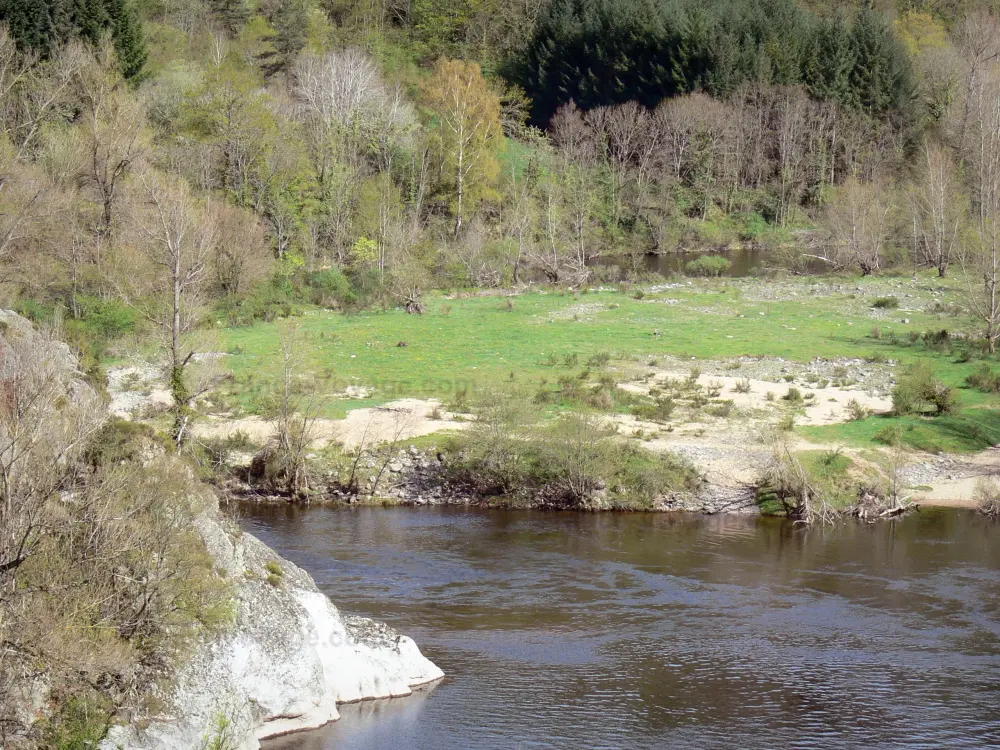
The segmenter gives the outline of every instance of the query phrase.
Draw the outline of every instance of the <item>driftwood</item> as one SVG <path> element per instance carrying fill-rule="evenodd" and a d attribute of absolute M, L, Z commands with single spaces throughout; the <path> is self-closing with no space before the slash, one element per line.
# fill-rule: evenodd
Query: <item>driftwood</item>
<path fill-rule="evenodd" d="M 874 492 L 868 490 L 861 493 L 858 503 L 852 511 L 852 515 L 869 523 L 873 523 L 879 520 L 901 516 L 910 511 L 919 509 L 918 505 L 910 501 L 908 497 L 897 498 L 892 505 L 887 504 L 887 499 Z"/>

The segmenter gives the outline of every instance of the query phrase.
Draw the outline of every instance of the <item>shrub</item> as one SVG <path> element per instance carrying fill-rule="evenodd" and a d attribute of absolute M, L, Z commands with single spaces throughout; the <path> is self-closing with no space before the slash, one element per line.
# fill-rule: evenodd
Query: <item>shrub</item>
<path fill-rule="evenodd" d="M 706 410 L 707 413 L 718 418 L 728 418 L 732 413 L 734 409 L 734 402 L 731 400 L 724 400 L 709 406 Z"/>
<path fill-rule="evenodd" d="M 902 440 L 902 428 L 898 425 L 889 425 L 879 430 L 873 437 L 874 441 L 890 446 L 897 446 L 901 444 Z"/>
<path fill-rule="evenodd" d="M 944 384 L 936 378 L 932 367 L 927 362 L 920 362 L 907 370 L 892 391 L 893 413 L 898 416 L 924 412 L 931 407 L 936 415 L 952 413 L 957 407 L 957 398 L 952 388 Z"/>
<path fill-rule="evenodd" d="M 789 432 L 793 430 L 795 425 L 795 416 L 792 414 L 787 414 L 778 422 L 777 427 L 781 432 Z"/>
<path fill-rule="evenodd" d="M 899 299 L 893 296 L 889 296 L 885 297 L 880 297 L 875 299 L 872 304 L 872 307 L 878 309 L 895 309 L 899 307 Z"/>
<path fill-rule="evenodd" d="M 446 463 L 453 478 L 469 485 L 480 496 L 502 496 L 512 501 L 539 500 L 561 506 L 579 506 L 600 498 L 613 507 L 648 507 L 655 498 L 669 492 L 695 489 L 700 480 L 694 468 L 677 457 L 655 455 L 635 444 L 623 442 L 615 436 L 615 429 L 594 415 L 567 414 L 541 430 L 532 426 L 533 417 L 522 394 L 512 390 L 501 390 L 484 396 L 474 409 L 477 417 L 468 431 L 455 438 L 448 449 L 455 459 Z"/>
<path fill-rule="evenodd" d="M 865 419 L 872 413 L 869 409 L 861 404 L 857 399 L 852 398 L 847 404 L 846 408 L 849 421 L 860 421 Z"/>
<path fill-rule="evenodd" d="M 153 449 L 163 450 L 169 442 L 162 440 L 151 426 L 140 422 L 134 422 L 118 418 L 111 418 L 90 439 L 83 454 L 83 458 L 92 470 L 109 467 L 128 462 L 139 461 Z"/>
<path fill-rule="evenodd" d="M 587 364 L 588 367 L 593 367 L 598 368 L 605 367 L 610 362 L 611 356 L 608 352 L 599 352 L 588 359 Z"/>
<path fill-rule="evenodd" d="M 750 241 L 755 240 L 769 230 L 768 222 L 757 211 L 753 211 L 746 214 L 744 228 L 740 235 L 741 239 Z"/>
<path fill-rule="evenodd" d="M 84 297 L 79 300 L 83 313 L 83 320 L 90 329 L 106 339 L 113 339 L 134 331 L 137 323 L 137 317 L 134 309 L 116 300 L 103 300 L 98 298 Z"/>
<path fill-rule="evenodd" d="M 311 300 L 314 304 L 328 308 L 352 306 L 357 300 L 357 296 L 348 279 L 339 268 L 331 268 L 311 273 L 306 278 L 306 283 L 309 288 Z"/>
<path fill-rule="evenodd" d="M 985 515 L 993 517 L 1000 516 L 1000 485 L 993 477 L 979 479 L 975 485 L 973 497 L 979 511 Z"/>
<path fill-rule="evenodd" d="M 782 398 L 792 404 L 799 404 L 803 402 L 803 396 L 800 390 L 794 386 L 789 388 L 786 394 Z"/>
<path fill-rule="evenodd" d="M 676 404 L 674 400 L 671 396 L 657 396 L 652 403 L 641 404 L 633 408 L 633 413 L 640 418 L 655 422 L 667 422 L 676 408 Z"/>
<path fill-rule="evenodd" d="M 719 277 L 723 275 L 731 269 L 732 263 L 726 258 L 719 256 L 715 256 L 705 255 L 686 263 L 684 268 L 686 275 L 700 277 Z"/>
<path fill-rule="evenodd" d="M 279 318 L 290 317 L 294 311 L 294 304 L 297 297 L 296 291 L 290 280 L 282 276 L 276 276 L 269 281 L 256 287 L 246 296 L 239 298 L 227 297 L 218 303 L 218 311 L 227 321 L 229 325 L 249 325 L 259 320 L 270 322 Z"/>
<path fill-rule="evenodd" d="M 952 348 L 952 343 L 950 333 L 945 329 L 940 330 L 924 332 L 922 336 L 923 341 L 926 346 L 936 351 L 943 352 L 950 352 Z"/>
<path fill-rule="evenodd" d="M 1000 393 L 1000 373 L 994 372 L 990 366 L 986 363 L 981 363 L 977 369 L 966 378 L 966 382 L 969 386 L 988 393 Z"/>
<path fill-rule="evenodd" d="M 734 386 L 734 390 L 736 393 L 747 394 L 751 392 L 751 382 L 749 378 L 741 378 Z"/>

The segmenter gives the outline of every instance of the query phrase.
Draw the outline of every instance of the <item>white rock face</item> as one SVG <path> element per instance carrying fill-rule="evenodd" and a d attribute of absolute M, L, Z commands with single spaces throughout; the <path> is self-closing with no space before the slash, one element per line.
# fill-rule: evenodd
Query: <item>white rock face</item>
<path fill-rule="evenodd" d="M 195 750 L 222 736 L 242 750 L 258 749 L 260 740 L 275 735 L 317 727 L 339 718 L 337 703 L 410 695 L 411 688 L 442 678 L 442 671 L 422 655 L 414 642 L 384 625 L 364 618 L 344 617 L 318 588 L 308 574 L 281 558 L 256 538 L 225 526 L 214 512 L 202 517 L 199 528 L 220 568 L 224 568 L 238 590 L 237 623 L 226 636 L 201 644 L 175 678 L 175 689 L 167 698 L 168 714 L 151 718 L 146 727 L 115 727 L 100 747 L 105 750 Z"/>

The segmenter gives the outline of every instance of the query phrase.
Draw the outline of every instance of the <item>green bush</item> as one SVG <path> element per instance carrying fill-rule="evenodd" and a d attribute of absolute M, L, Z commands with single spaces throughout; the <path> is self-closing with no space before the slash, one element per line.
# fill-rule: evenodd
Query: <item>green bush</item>
<path fill-rule="evenodd" d="M 893 296 L 889 296 L 885 297 L 880 297 L 875 299 L 872 304 L 872 307 L 878 309 L 895 309 L 899 307 L 899 299 Z"/>
<path fill-rule="evenodd" d="M 896 446 L 901 444 L 903 435 L 902 428 L 898 425 L 889 425 L 880 429 L 873 437 L 874 441 L 890 446 Z"/>
<path fill-rule="evenodd" d="M 44 722 L 41 728 L 45 736 L 44 746 L 56 750 L 88 750 L 97 746 L 113 724 L 114 707 L 110 699 L 94 691 L 87 691 L 66 701 L 55 715 Z"/>
<path fill-rule="evenodd" d="M 101 427 L 90 440 L 84 452 L 84 459 L 91 469 L 99 469 L 129 462 L 138 461 L 153 448 L 164 449 L 169 442 L 162 439 L 150 425 L 117 418 L 112 418 Z"/>
<path fill-rule="evenodd" d="M 708 277 L 720 277 L 730 270 L 732 264 L 728 259 L 720 256 L 712 256 L 706 255 L 700 257 L 685 264 L 685 272 L 687 276 Z"/>
<path fill-rule="evenodd" d="M 803 401 L 803 396 L 800 390 L 792 385 L 782 399 L 793 404 L 801 404 Z"/>
<path fill-rule="evenodd" d="M 951 413 L 958 407 L 957 398 L 952 388 L 944 384 L 936 378 L 933 368 L 925 361 L 909 367 L 892 391 L 893 413 L 898 416 L 913 414 L 921 414 L 931 410 L 937 415 Z"/>
<path fill-rule="evenodd" d="M 967 385 L 978 390 L 989 393 L 1000 393 L 1000 373 L 994 372 L 990 366 L 986 363 L 981 363 L 977 369 L 966 378 Z"/>
<path fill-rule="evenodd" d="M 476 407 L 477 420 L 469 431 L 455 438 L 449 448 L 455 459 L 447 462 L 454 479 L 470 486 L 479 497 L 499 496 L 510 502 L 538 502 L 567 507 L 578 507 L 601 497 L 612 507 L 645 508 L 657 497 L 670 492 L 690 490 L 699 484 L 698 472 L 679 457 L 656 455 L 635 444 L 622 442 L 599 417 L 570 413 L 541 429 L 531 426 L 534 415 L 526 409 L 524 396 L 512 392 L 493 393 Z"/>
<path fill-rule="evenodd" d="M 138 320 L 134 309 L 117 300 L 106 300 L 93 297 L 81 297 L 78 301 L 82 311 L 82 320 L 86 327 L 106 339 L 111 340 L 134 331 Z"/>
<path fill-rule="evenodd" d="M 311 293 L 310 295 L 312 303 L 329 308 L 344 308 L 354 306 L 357 302 L 357 295 L 348 279 L 339 268 L 331 268 L 309 274 L 306 281 Z"/>
<path fill-rule="evenodd" d="M 769 226 L 767 222 L 760 213 L 753 211 L 745 215 L 745 222 L 743 230 L 740 235 L 742 239 L 751 241 L 756 240 L 769 230 Z"/>

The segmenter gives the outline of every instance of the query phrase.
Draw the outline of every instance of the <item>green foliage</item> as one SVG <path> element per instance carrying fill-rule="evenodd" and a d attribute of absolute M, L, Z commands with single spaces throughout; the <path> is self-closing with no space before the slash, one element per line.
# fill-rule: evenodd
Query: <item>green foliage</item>
<path fill-rule="evenodd" d="M 873 441 L 889 446 L 899 446 L 903 441 L 903 429 L 898 425 L 893 424 L 880 428 L 873 437 Z"/>
<path fill-rule="evenodd" d="M 895 415 L 921 414 L 932 408 L 934 414 L 939 415 L 951 413 L 958 407 L 957 398 L 952 388 L 946 385 L 936 378 L 934 369 L 929 363 L 920 361 L 909 367 L 892 391 L 893 411 Z"/>
<path fill-rule="evenodd" d="M 468 432 L 455 439 L 451 447 L 455 459 L 448 464 L 456 479 L 471 486 L 480 497 L 501 496 L 507 502 L 532 501 L 564 507 L 603 502 L 613 507 L 647 508 L 658 497 L 669 492 L 694 490 L 700 481 L 692 466 L 672 455 L 657 456 L 634 444 L 619 441 L 608 427 L 597 418 L 581 414 L 567 414 L 542 427 L 533 425 L 537 416 L 528 411 L 526 399 L 515 390 L 489 389 L 474 408 L 477 418 Z"/>
<path fill-rule="evenodd" d="M 0 23 L 6 23 L 13 37 L 22 48 L 40 51 L 46 55 L 72 39 L 78 38 L 97 46 L 108 31 L 113 37 L 121 71 L 127 79 L 137 80 L 143 71 L 148 55 L 137 9 L 130 0 L 0 0 Z"/>
<path fill-rule="evenodd" d="M 93 690 L 84 689 L 78 694 L 68 698 L 59 708 L 58 712 L 43 723 L 42 732 L 45 737 L 44 746 L 53 750 L 91 750 L 98 745 L 112 725 L 114 716 L 114 705 L 108 697 Z"/>
<path fill-rule="evenodd" d="M 113 340 L 136 330 L 137 322 L 137 315 L 134 309 L 115 299 L 106 299 L 83 296 L 78 298 L 77 302 L 81 309 L 81 321 L 91 334 L 96 334 L 106 340 Z"/>
<path fill-rule="evenodd" d="M 149 56 L 140 18 L 132 0 L 105 0 L 109 13 L 115 48 L 121 73 L 126 79 L 134 82 L 139 80 L 142 76 Z"/>
<path fill-rule="evenodd" d="M 306 279 L 306 283 L 311 291 L 312 300 L 315 304 L 329 308 L 350 308 L 357 302 L 358 297 L 349 280 L 339 268 L 331 268 L 309 274 Z"/>
<path fill-rule="evenodd" d="M 634 100 L 652 108 L 665 98 L 702 89 L 716 96 L 731 94 L 745 81 L 806 85 L 813 95 L 876 116 L 907 116 L 912 96 L 912 75 L 908 56 L 881 15 L 865 7 L 852 22 L 821 19 L 792 0 L 775 0 L 765 3 L 748 0 L 655 2 L 646 0 L 553 0 L 542 14 L 524 56 L 516 62 L 517 75 L 534 103 L 533 116 L 537 124 L 546 124 L 559 106 L 572 100 L 583 109 Z"/>
<path fill-rule="evenodd" d="M 280 318 L 286 318 L 292 315 L 300 298 L 295 285 L 289 277 L 282 275 L 277 275 L 253 289 L 246 296 L 239 298 L 226 297 L 218 302 L 218 309 L 220 314 L 225 317 L 230 326 L 248 325 L 256 321 L 270 322 Z"/>
<path fill-rule="evenodd" d="M 893 296 L 886 297 L 880 297 L 875 299 L 872 304 L 872 307 L 878 309 L 895 309 L 899 307 L 899 299 Z"/>
<path fill-rule="evenodd" d="M 704 255 L 685 264 L 685 273 L 690 276 L 719 277 L 723 275 L 731 269 L 732 265 L 730 260 L 721 256 L 716 256 Z"/>
<path fill-rule="evenodd" d="M 796 387 L 793 386 L 788 388 L 788 390 L 782 399 L 792 404 L 797 405 L 801 404 L 804 400 L 801 391 Z"/>
<path fill-rule="evenodd" d="M 111 467 L 124 463 L 139 461 L 151 450 L 163 449 L 165 444 L 152 427 L 146 424 L 112 417 L 95 434 L 89 442 L 84 453 L 84 459 L 92 470 Z"/>
<path fill-rule="evenodd" d="M 1000 373 L 994 371 L 990 365 L 984 362 L 979 365 L 975 371 L 966 378 L 967 385 L 978 390 L 989 393 L 1000 393 Z"/>

